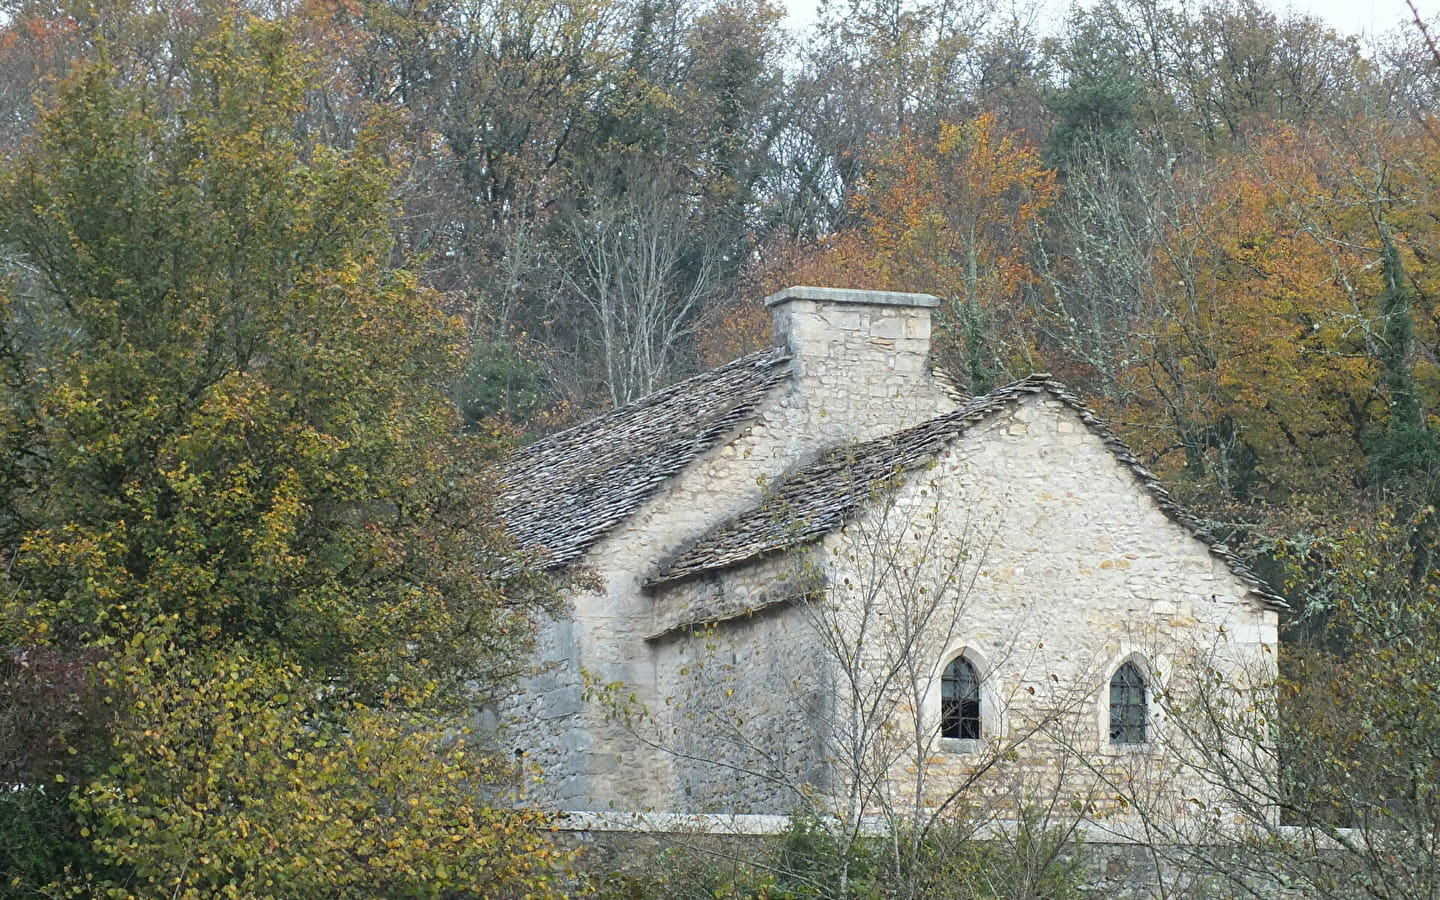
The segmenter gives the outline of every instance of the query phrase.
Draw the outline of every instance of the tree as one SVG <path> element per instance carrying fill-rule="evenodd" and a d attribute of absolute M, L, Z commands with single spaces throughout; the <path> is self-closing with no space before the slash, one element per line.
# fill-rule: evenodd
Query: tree
<path fill-rule="evenodd" d="M 1045 155 L 1048 163 L 1055 168 L 1084 167 L 1083 157 L 1096 151 L 1111 156 L 1125 152 L 1136 137 L 1136 104 L 1141 87 L 1111 27 L 1102 19 L 1090 14 L 1082 14 L 1072 21 L 1068 42 L 1055 51 L 1055 66 L 1063 73 L 1064 83 L 1046 92 L 1045 103 L 1057 118 L 1047 138 Z"/>
<path fill-rule="evenodd" d="M 976 88 L 974 74 L 966 69 L 973 50 L 992 23 L 993 10 L 984 4 L 965 2 L 910 2 L 906 0 L 850 0 L 844 3 L 822 3 L 818 32 L 821 39 L 813 50 L 812 64 L 818 75 L 839 90 L 833 99 L 841 105 L 852 137 L 862 141 L 872 136 L 895 138 L 907 129 L 930 137 L 941 122 L 975 112 L 966 91 Z M 843 148 L 853 152 L 861 149 L 861 142 Z"/>
<path fill-rule="evenodd" d="M 494 808 L 483 799 L 498 788 L 508 795 L 515 773 L 477 757 L 463 732 L 373 706 L 349 706 L 336 715 L 308 698 L 315 684 L 299 666 L 238 647 L 217 653 L 191 654 L 151 634 L 130 643 L 99 669 L 123 694 L 133 712 L 114 735 L 115 762 L 76 792 L 75 803 L 97 855 L 125 874 L 122 880 L 93 871 L 73 876 L 85 891 L 118 898 L 203 897 L 371 898 L 428 897 L 460 891 L 487 897 L 546 896 L 565 855 L 545 839 L 548 824 L 541 813 Z"/>
<path fill-rule="evenodd" d="M 159 121 L 99 63 L 69 81 L 45 119 L 40 146 L 15 167 L 7 184 L 7 234 L 40 276 L 30 295 L 11 299 L 49 317 L 49 340 L 27 349 L 29 383 L 18 395 L 33 437 L 11 451 L 29 458 L 11 510 L 23 527 L 6 582 L 28 628 L 64 643 L 119 638 L 152 615 L 179 614 L 193 639 L 233 638 L 279 643 L 319 671 L 344 672 L 357 695 L 377 696 L 399 659 L 438 671 L 470 654 L 458 637 L 424 636 L 420 623 L 455 616 L 472 628 L 503 627 L 503 621 L 474 614 L 493 607 L 484 559 L 439 546 L 419 555 L 430 520 L 480 523 L 443 485 L 466 462 L 463 445 L 446 443 L 453 412 L 436 389 L 456 362 L 452 326 L 404 273 L 385 271 L 387 170 L 372 148 L 348 154 L 297 144 L 285 133 L 302 85 L 279 32 L 257 28 L 206 48 L 194 97 L 175 120 Z"/>
<path fill-rule="evenodd" d="M 829 239 L 777 273 L 766 273 L 778 283 L 810 283 L 933 293 L 944 300 L 937 321 L 945 339 L 939 353 L 943 364 L 962 375 L 972 391 L 985 391 L 1014 369 L 1033 370 L 1025 293 L 1035 279 L 1027 251 L 1041 216 L 1056 197 L 1055 174 L 1042 166 L 1038 151 L 1019 134 L 1003 132 L 995 116 L 987 113 L 967 122 L 944 122 L 934 141 L 912 132 L 884 145 L 868 159 L 864 183 L 852 202 L 856 225 Z"/>
<path fill-rule="evenodd" d="M 566 223 L 576 264 L 561 268 L 561 296 L 572 311 L 583 357 L 599 367 L 598 379 L 615 407 L 636 400 L 675 379 L 689 362 L 688 346 L 695 318 L 720 279 L 718 249 L 704 242 L 682 196 L 677 195 L 678 176 L 643 165 L 644 159 L 623 159 L 623 187 L 607 188 L 602 174 L 586 208 L 570 214 Z"/>
<path fill-rule="evenodd" d="M 327 796 L 346 797 L 356 823 L 384 815 L 371 794 L 379 780 L 435 776 L 453 795 L 484 775 L 470 751 L 433 756 L 443 718 L 483 701 L 516 669 L 543 587 L 510 561 L 485 510 L 484 445 L 456 434 L 457 416 L 442 390 L 461 358 L 460 332 L 406 271 L 389 268 L 390 171 L 384 130 L 367 130 L 346 150 L 307 140 L 296 126 L 308 75 L 284 27 L 236 16 L 220 20 L 191 57 L 182 82 L 158 84 L 101 56 L 61 84 L 43 110 L 36 139 L 0 180 L 0 228 L 14 254 L 0 328 L 7 382 L 0 406 L 0 458 L 8 475 L 1 524 L 3 644 L 80 662 L 114 700 L 118 720 L 104 741 L 84 746 L 79 772 L 55 771 L 69 785 L 74 828 L 50 837 L 91 846 L 94 868 L 50 877 L 149 894 L 212 895 L 245 865 L 253 888 L 289 865 L 279 858 L 249 859 L 213 817 L 281 810 L 307 789 L 312 810 Z M 252 795 L 216 787 L 257 768 L 255 736 L 215 729 L 242 707 L 257 730 L 314 751 L 279 758 Z M 350 838 L 319 829 L 294 836 L 292 861 Z M 436 819 L 398 819 L 396 841 L 440 842 Z M 495 816 L 478 807 L 448 851 L 467 854 Z M 205 866 L 160 871 L 142 859 L 182 846 Z M 199 715 L 191 732 L 156 746 L 158 708 L 174 723 Z M 446 885 L 447 853 L 435 847 L 434 867 L 406 884 Z M 28 780 L 7 804 L 54 792 Z M 158 812 L 171 790 L 194 801 Z M 373 746 L 393 739 L 393 757 L 375 756 Z M 327 783 L 326 767 L 355 770 Z M 214 780 L 177 789 L 187 777 Z"/>
<path fill-rule="evenodd" d="M 1284 215 L 1299 220 L 1334 266 L 1335 295 L 1368 362 L 1359 375 L 1373 398 L 1362 434 L 1364 465 L 1350 465 L 1366 488 L 1335 520 L 1276 544 L 1275 557 L 1300 608 L 1282 656 L 1278 704 L 1249 704 L 1211 694 L 1176 718 L 1202 737 L 1199 764 L 1247 813 L 1232 845 L 1219 855 L 1196 847 L 1185 862 L 1243 896 L 1267 896 L 1276 885 L 1312 897 L 1410 897 L 1436 892 L 1440 717 L 1435 700 L 1437 599 L 1434 438 L 1429 409 L 1434 398 L 1430 260 L 1432 240 L 1435 136 L 1407 130 L 1390 118 L 1355 117 L 1345 128 L 1320 133 L 1325 140 L 1302 181 L 1291 167 L 1267 166 L 1272 183 L 1285 198 Z M 1246 741 L 1257 753 L 1235 753 Z"/>
<path fill-rule="evenodd" d="M 1036 322 L 1057 371 L 1111 405 L 1116 419 L 1138 424 L 1131 439 L 1152 466 L 1185 475 L 1180 487 L 1219 515 L 1268 516 L 1305 505 L 1320 514 L 1362 501 L 1355 489 L 1382 485 L 1384 472 L 1418 485 L 1425 450 L 1424 417 L 1431 393 L 1430 228 L 1422 220 L 1430 192 L 1430 157 L 1411 128 L 1368 116 L 1354 116 L 1343 128 L 1279 129 L 1253 137 L 1253 147 L 1203 160 L 1180 160 L 1167 147 L 1159 152 L 1136 146 L 1116 156 L 1097 149 L 1067 179 L 1067 192 L 1055 208 L 1040 269 L 1051 286 Z M 1318 527 L 1316 519 L 1279 527 Z"/>
<path fill-rule="evenodd" d="M 1136 104 L 1141 129 L 1164 135 L 1186 149 L 1196 147 L 1190 136 L 1212 146 L 1243 144 L 1274 122 L 1301 124 L 1345 113 L 1361 90 L 1373 81 L 1355 43 L 1311 16 L 1294 12 L 1279 16 L 1252 0 L 1215 0 L 1192 7 L 1172 7 L 1154 0 L 1119 0 L 1103 4 L 1088 15 L 1091 22 L 1104 27 L 1145 87 Z"/>

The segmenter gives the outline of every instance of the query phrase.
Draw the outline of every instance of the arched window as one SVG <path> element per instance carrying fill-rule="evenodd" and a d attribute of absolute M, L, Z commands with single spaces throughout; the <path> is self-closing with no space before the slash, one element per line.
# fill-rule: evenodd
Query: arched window
<path fill-rule="evenodd" d="M 1140 744 L 1146 742 L 1147 705 L 1146 682 L 1139 668 L 1132 662 L 1126 662 L 1116 672 L 1110 682 L 1110 698 L 1109 709 L 1111 742 L 1119 744 Z"/>
<path fill-rule="evenodd" d="M 981 735 L 980 720 L 980 681 L 973 664 L 962 656 L 952 660 L 944 670 L 941 683 L 941 736 L 945 738 L 962 739 L 979 739 Z"/>

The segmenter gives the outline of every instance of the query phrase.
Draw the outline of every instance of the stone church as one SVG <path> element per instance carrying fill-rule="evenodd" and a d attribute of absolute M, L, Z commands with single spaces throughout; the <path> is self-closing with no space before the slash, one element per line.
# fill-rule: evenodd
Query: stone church
<path fill-rule="evenodd" d="M 927 295 L 795 287 L 766 298 L 774 317 L 775 345 L 522 448 L 508 465 L 500 510 L 518 545 L 541 564 L 576 574 L 568 615 L 543 625 L 538 647 L 545 664 L 504 709 L 510 741 L 535 774 L 527 800 L 553 809 L 784 814 L 814 808 L 860 813 L 1025 804 L 1061 798 L 1076 808 L 1114 815 L 1114 796 L 1140 787 L 1183 811 L 1208 802 L 1206 780 L 1186 766 L 1201 737 L 1181 718 L 1188 705 L 1212 709 L 1219 692 L 1242 705 L 1273 682 L 1280 598 L 1199 525 L 1080 400 L 1041 374 L 971 399 L 959 395 L 930 365 L 931 314 L 939 301 Z"/>

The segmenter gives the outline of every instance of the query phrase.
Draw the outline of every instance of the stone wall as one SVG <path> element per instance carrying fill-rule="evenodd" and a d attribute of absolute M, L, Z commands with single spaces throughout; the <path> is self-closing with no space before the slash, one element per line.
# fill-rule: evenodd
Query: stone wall
<path fill-rule="evenodd" d="M 786 404 L 791 419 L 805 421 L 805 439 L 801 454 L 821 446 L 836 446 L 848 441 L 863 441 L 926 420 L 952 409 L 957 396 L 947 382 L 937 381 L 930 369 L 931 312 L 940 302 L 931 295 L 794 287 L 765 298 L 773 312 L 776 343 L 787 348 L 792 358 L 793 383 Z"/>
<path fill-rule="evenodd" d="M 586 823 L 592 827 L 562 826 L 561 841 L 582 851 L 577 868 L 596 882 L 632 880 L 636 885 L 649 885 L 661 874 L 677 887 L 693 890 L 701 888 L 699 883 L 674 884 L 677 878 L 698 881 L 707 874 L 718 883 L 738 884 L 772 871 L 777 849 L 790 822 L 782 817 L 748 817 L 702 822 L 693 817 L 669 828 L 661 823 L 636 823 L 633 827 L 614 822 Z M 1080 894 L 1115 900 L 1177 900 L 1215 900 L 1236 895 L 1234 890 L 1203 868 L 1189 868 L 1182 863 L 1194 852 L 1213 856 L 1211 848 L 1182 846 L 1155 848 L 1133 841 L 1093 839 L 1074 841 L 1065 847 L 1060 865 L 1076 863 L 1074 884 Z M 987 829 L 973 844 L 980 853 L 1014 854 L 1014 841 L 995 835 L 1014 828 L 1001 823 Z M 1277 885 L 1257 886 L 1256 896 L 1291 897 Z M 994 886 L 1003 893 L 1005 885 Z"/>
<path fill-rule="evenodd" d="M 922 812 L 961 798 L 983 810 L 1016 817 L 1028 805 L 1061 802 L 1113 820 L 1127 817 L 1115 796 L 1140 792 L 1151 806 L 1179 818 L 1194 815 L 1211 793 L 1203 778 L 1183 766 L 1192 746 L 1166 711 L 1186 702 L 1214 669 L 1237 700 L 1251 687 L 1266 691 L 1275 674 L 1276 617 L 1204 544 L 1163 514 L 1137 480 L 1063 402 L 1038 395 L 973 428 L 890 498 L 874 501 L 863 516 L 803 556 L 769 560 L 658 591 L 653 608 L 668 628 L 655 650 L 654 678 L 667 734 L 675 741 L 674 792 L 654 809 L 791 813 L 800 794 L 844 808 L 846 780 L 860 778 L 873 793 L 869 803 Z M 982 676 L 982 739 L 966 741 L 939 738 L 941 670 L 963 652 Z M 1109 740 L 1108 684 L 1117 667 L 1134 660 L 1149 680 L 1150 716 L 1145 744 L 1119 745 Z M 832 728 L 818 739 L 817 712 L 831 709 Z M 814 765 L 815 748 L 824 744 L 828 772 Z M 827 703 L 816 700 L 824 684 L 835 692 Z M 716 623 L 692 633 L 682 625 Z"/>
<path fill-rule="evenodd" d="M 664 732 L 673 743 L 674 801 L 666 809 L 737 814 L 788 814 L 806 807 L 806 790 L 830 788 L 829 743 L 835 693 L 831 661 L 816 640 L 807 610 L 815 591 L 822 590 L 801 555 L 774 559 L 717 576 L 688 582 L 660 593 L 655 600 L 657 616 L 678 617 L 690 625 L 671 628 L 652 642 Z"/>
<path fill-rule="evenodd" d="M 504 740 L 522 749 L 539 775 L 528 796 L 531 802 L 557 809 L 664 808 L 675 802 L 677 785 L 694 782 L 693 774 L 678 773 L 673 720 L 666 719 L 666 702 L 677 690 L 658 681 L 657 670 L 672 666 L 676 643 L 648 640 L 676 623 L 674 608 L 660 606 L 641 586 L 662 562 L 722 520 L 758 502 L 767 484 L 837 442 L 865 440 L 919 423 L 956 408 L 953 391 L 930 373 L 927 349 L 933 298 L 913 295 L 872 294 L 846 291 L 840 299 L 776 302 L 776 340 L 792 352 L 792 375 L 766 397 L 755 417 L 662 486 L 630 519 L 593 545 L 583 570 L 595 587 L 571 592 L 571 614 L 562 621 L 543 623 L 538 650 L 547 671 L 526 681 L 500 714 L 509 727 Z M 758 623 L 756 640 L 774 647 L 788 646 L 789 638 Z"/>
<path fill-rule="evenodd" d="M 1183 707 L 1218 671 L 1225 695 L 1245 703 L 1248 689 L 1267 691 L 1274 680 L 1277 618 L 1208 547 L 1162 513 L 1129 468 L 1122 465 L 1066 404 L 1039 394 L 967 431 L 928 469 L 915 474 L 890 502 L 879 504 L 825 542 L 825 567 L 831 586 L 851 585 L 854 596 L 888 576 L 876 566 L 878 534 L 897 535 L 889 560 L 909 581 L 883 584 L 884 606 L 904 607 L 903 590 L 939 598 L 939 613 L 913 603 L 905 615 L 932 617 L 908 645 L 927 659 L 925 688 L 896 700 L 893 708 L 913 747 L 890 768 L 891 795 L 926 808 L 956 793 L 987 808 L 1015 815 L 1024 804 L 1059 798 L 1099 816 L 1126 818 L 1115 795 L 1139 791 L 1153 810 L 1180 819 L 1209 809 L 1206 779 L 1184 766 L 1193 749 L 1180 723 L 1167 720 L 1167 711 Z M 939 680 L 944 664 L 963 651 L 981 675 L 981 741 L 937 740 L 940 717 Z M 1150 701 L 1145 744 L 1117 744 L 1109 738 L 1109 680 L 1125 661 L 1134 661 L 1146 675 Z M 888 663 L 883 628 L 896 629 L 895 621 L 871 630 L 866 671 L 883 671 Z M 917 797 L 916 774 L 923 769 L 926 785 Z"/>

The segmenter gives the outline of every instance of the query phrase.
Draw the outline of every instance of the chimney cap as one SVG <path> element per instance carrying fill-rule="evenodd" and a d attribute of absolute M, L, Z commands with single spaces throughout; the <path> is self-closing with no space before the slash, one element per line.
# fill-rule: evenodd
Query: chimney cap
<path fill-rule="evenodd" d="M 940 305 L 940 299 L 931 294 L 832 288 L 811 286 L 791 286 L 767 297 L 764 302 L 767 307 L 772 307 L 791 300 L 809 300 L 830 303 L 935 308 Z"/>

